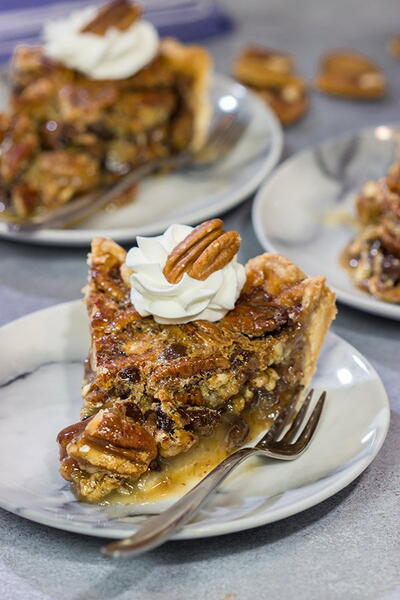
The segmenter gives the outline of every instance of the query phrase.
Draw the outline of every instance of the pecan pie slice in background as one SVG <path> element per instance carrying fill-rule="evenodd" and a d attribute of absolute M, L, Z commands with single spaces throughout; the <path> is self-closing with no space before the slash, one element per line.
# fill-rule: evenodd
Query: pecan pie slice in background
<path fill-rule="evenodd" d="M 326 287 L 324 278 L 309 278 L 284 257 L 267 253 L 249 261 L 246 267 L 246 282 L 234 308 L 218 321 L 197 320 L 184 324 L 165 325 L 156 322 L 152 316 L 142 318 L 131 303 L 129 271 L 125 264 L 126 252 L 110 239 L 95 238 L 89 258 L 90 272 L 85 296 L 90 323 L 91 346 L 85 369 L 81 421 L 63 430 L 58 437 L 61 450 L 61 475 L 71 482 L 78 497 L 89 502 L 99 502 L 114 490 L 132 491 L 140 477 L 155 469 L 162 470 L 180 455 L 192 462 L 196 447 L 203 438 L 211 439 L 218 433 L 219 452 L 227 454 L 245 442 L 255 423 L 266 428 L 300 389 L 308 385 L 314 372 L 321 344 L 336 311 L 334 294 Z"/>
<path fill-rule="evenodd" d="M 186 46 L 173 39 L 161 39 L 154 59 L 130 77 L 118 79 L 94 79 L 47 56 L 44 47 L 17 46 L 11 65 L 12 95 L 8 114 L 0 114 L 0 191 L 7 212 L 16 217 L 27 218 L 53 211 L 78 196 L 113 183 L 133 168 L 151 160 L 176 154 L 184 150 L 195 150 L 202 142 L 209 122 L 210 108 L 208 93 L 211 59 L 206 50 L 199 46 Z M 124 0 L 116 0 L 91 23 L 95 30 L 87 29 L 87 35 L 103 35 L 105 28 L 116 26 L 114 17 L 119 19 L 121 28 L 131 23 L 130 11 L 137 20 L 142 10 Z"/>
<path fill-rule="evenodd" d="M 368 181 L 364 186 L 356 202 L 357 219 L 359 231 L 345 248 L 340 257 L 341 263 L 357 286 L 361 289 L 384 301 L 396 303 L 400 303 L 400 162 L 392 164 L 385 177 L 377 181 Z"/>

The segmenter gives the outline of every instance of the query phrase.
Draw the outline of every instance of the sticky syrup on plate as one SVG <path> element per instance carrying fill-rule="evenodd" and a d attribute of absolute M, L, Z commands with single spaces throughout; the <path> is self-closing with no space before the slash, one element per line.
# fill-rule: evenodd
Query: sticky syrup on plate
<path fill-rule="evenodd" d="M 226 448 L 227 430 L 226 425 L 220 425 L 211 436 L 201 438 L 198 444 L 185 453 L 173 458 L 164 460 L 160 471 L 147 471 L 137 482 L 111 494 L 105 503 L 130 503 L 139 504 L 162 501 L 174 496 L 181 496 L 192 488 L 197 482 L 203 478 L 218 464 L 227 457 L 229 453 Z M 276 416 L 276 412 L 260 417 L 260 411 L 248 410 L 243 417 L 249 425 L 249 432 L 248 439 L 250 444 L 263 432 L 268 430 Z"/>

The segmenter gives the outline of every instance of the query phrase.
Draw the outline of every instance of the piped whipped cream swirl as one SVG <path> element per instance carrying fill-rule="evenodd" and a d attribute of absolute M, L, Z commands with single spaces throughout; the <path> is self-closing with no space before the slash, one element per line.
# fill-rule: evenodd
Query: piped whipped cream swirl
<path fill-rule="evenodd" d="M 93 79 L 122 79 L 133 75 L 155 58 L 159 48 L 159 36 L 153 25 L 145 20 L 141 19 L 133 23 L 125 32 L 111 26 L 102 36 L 89 32 L 81 32 L 81 29 L 91 21 L 97 13 L 98 7 L 88 7 L 79 11 L 74 11 L 68 18 L 47 23 L 44 27 L 44 50 L 46 55 L 60 62 L 70 68 L 78 70 Z"/>
<path fill-rule="evenodd" d="M 236 256 L 223 268 L 214 272 L 206 279 L 201 281 L 190 277 L 186 272 L 178 283 L 174 284 L 170 283 L 163 274 L 163 269 L 171 251 L 193 231 L 192 227 L 176 224 L 170 226 L 163 235 L 151 238 L 137 237 L 138 247 L 130 250 L 127 255 L 126 264 L 133 271 L 131 277 L 131 300 L 139 314 L 144 317 L 152 315 L 157 322 L 163 324 L 179 324 L 201 319 L 212 321 L 219 321 L 228 311 L 233 309 L 242 289 L 246 279 L 244 266 L 237 262 Z"/>

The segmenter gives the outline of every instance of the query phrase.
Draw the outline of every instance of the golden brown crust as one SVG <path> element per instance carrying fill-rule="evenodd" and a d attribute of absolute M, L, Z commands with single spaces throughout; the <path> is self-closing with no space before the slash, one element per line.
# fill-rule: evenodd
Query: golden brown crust
<path fill-rule="evenodd" d="M 160 52 L 169 62 L 175 70 L 191 78 L 192 84 L 186 92 L 187 102 L 189 107 L 193 113 L 194 118 L 193 133 L 190 147 L 193 151 L 197 149 L 204 143 L 211 115 L 211 104 L 208 95 L 212 65 L 212 60 L 210 55 L 203 47 L 194 45 L 185 46 L 173 38 L 166 38 L 161 41 Z"/>
<path fill-rule="evenodd" d="M 249 260 L 246 266 L 246 270 L 247 280 L 244 288 L 244 292 L 248 292 L 253 287 L 263 286 L 264 290 L 271 295 L 278 295 L 286 289 L 295 285 L 303 280 L 307 277 L 301 270 L 282 255 L 266 253 L 262 255 Z"/>
<path fill-rule="evenodd" d="M 302 386 L 308 386 L 315 371 L 320 350 L 325 336 L 336 313 L 335 294 L 328 288 L 325 277 L 307 278 L 302 271 L 287 259 L 279 254 L 271 254 L 267 253 L 250 260 L 247 265 L 247 281 L 246 286 L 264 281 L 263 286 L 268 293 L 277 296 L 278 304 L 288 307 L 301 305 L 304 319 L 307 324 L 304 331 L 304 353 Z"/>

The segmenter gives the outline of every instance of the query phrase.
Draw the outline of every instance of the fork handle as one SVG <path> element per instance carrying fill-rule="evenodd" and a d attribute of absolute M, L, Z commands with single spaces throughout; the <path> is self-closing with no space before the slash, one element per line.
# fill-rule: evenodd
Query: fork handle
<path fill-rule="evenodd" d="M 217 487 L 231 472 L 237 466 L 247 458 L 257 453 L 256 448 L 242 448 L 226 458 L 219 464 L 202 480 L 191 490 L 169 508 L 160 514 L 148 519 L 136 533 L 124 539 L 108 544 L 101 549 L 103 553 L 114 558 L 135 556 L 157 547 L 170 538 L 175 532 L 183 527 L 194 515 L 209 496 Z"/>

